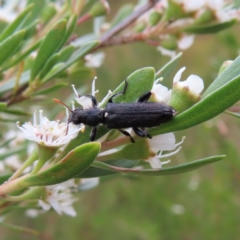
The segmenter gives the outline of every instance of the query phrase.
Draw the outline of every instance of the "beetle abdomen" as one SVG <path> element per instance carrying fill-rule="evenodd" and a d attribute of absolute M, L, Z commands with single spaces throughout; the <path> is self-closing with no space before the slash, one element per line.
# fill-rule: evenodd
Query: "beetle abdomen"
<path fill-rule="evenodd" d="M 142 102 L 144 103 L 138 102 L 140 103 L 122 103 L 118 104 L 112 103 L 107 104 L 105 111 L 106 112 L 104 122 L 108 128 L 119 128 L 140 127 L 152 127 L 157 126 L 165 122 L 171 120 L 175 112 L 174 109 L 167 105 L 162 103 Z"/>

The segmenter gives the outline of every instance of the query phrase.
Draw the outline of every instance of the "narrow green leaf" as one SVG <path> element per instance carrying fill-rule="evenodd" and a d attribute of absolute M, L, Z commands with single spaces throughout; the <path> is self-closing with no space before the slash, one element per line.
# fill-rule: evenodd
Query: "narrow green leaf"
<path fill-rule="evenodd" d="M 113 170 L 107 170 L 94 167 L 90 166 L 90 167 L 85 170 L 85 171 L 75 177 L 78 178 L 90 178 L 95 177 L 106 176 L 111 174 L 115 174 L 116 172 L 111 171 Z M 119 167 L 127 168 L 131 168 L 135 166 L 140 162 L 135 160 L 120 159 L 118 160 L 113 160 L 105 162 L 106 163 L 109 165 Z"/>
<path fill-rule="evenodd" d="M 4 40 L 10 36 L 11 35 L 18 30 L 20 30 L 23 25 L 28 17 L 29 17 L 29 13 L 32 9 L 33 8 L 33 4 L 31 4 L 10 24 L 6 27 L 0 36 L 0 42 Z"/>
<path fill-rule="evenodd" d="M 0 185 L 7 181 L 11 176 L 13 174 L 3 174 L 5 175 L 0 175 Z"/>
<path fill-rule="evenodd" d="M 62 40 L 61 44 L 58 49 L 60 49 L 67 41 L 71 35 L 76 26 L 77 21 L 78 17 L 79 16 L 76 15 L 72 16 L 72 17 L 67 27 L 66 33 L 65 34 Z"/>
<path fill-rule="evenodd" d="M 59 62 L 65 62 L 70 58 L 73 53 L 75 49 L 75 47 L 71 45 L 69 45 L 65 47 L 59 52 L 60 55 L 58 61 Z"/>
<path fill-rule="evenodd" d="M 37 25 L 39 24 L 40 20 L 38 19 L 34 21 L 24 28 L 26 31 L 26 33 L 24 37 L 24 40 L 26 40 L 32 37 L 33 37 L 34 33 L 35 35 L 37 31 Z"/>
<path fill-rule="evenodd" d="M 226 157 L 225 155 L 217 155 L 219 156 L 214 156 L 202 159 L 172 167 L 165 168 L 161 169 L 137 169 L 123 168 L 109 165 L 105 163 L 97 161 L 93 162 L 92 166 L 98 168 L 111 171 L 122 173 L 129 173 L 132 175 L 142 175 L 155 176 L 159 176 L 177 174 L 197 169 L 206 165 L 209 164 L 219 161 Z"/>
<path fill-rule="evenodd" d="M 170 122 L 164 124 L 159 128 L 151 129 L 150 132 L 155 135 L 163 133 L 185 129 L 203 122 L 212 118 L 224 111 L 230 107 L 236 102 L 240 99 L 239 95 L 240 81 L 240 57 L 239 55 L 229 67 L 224 70 L 210 86 L 202 96 L 202 100 L 186 111 L 177 116 Z"/>
<path fill-rule="evenodd" d="M 40 15 L 42 12 L 46 4 L 46 0 L 37 1 L 35 0 L 27 0 L 27 5 L 33 5 L 33 8 L 32 9 L 30 18 L 28 19 L 26 24 L 29 24 L 36 20 L 36 19 L 40 17 Z"/>
<path fill-rule="evenodd" d="M 39 47 L 42 41 L 43 40 L 40 40 L 37 42 L 23 53 L 14 59 L 10 61 L 9 60 L 5 66 L 5 63 L 2 67 L 2 70 L 6 70 L 13 66 L 17 64 L 28 56 L 28 55 Z"/>
<path fill-rule="evenodd" d="M 32 113 L 17 109 L 6 109 L 4 112 L 8 114 L 10 114 L 18 116 L 32 116 Z"/>
<path fill-rule="evenodd" d="M 32 95 L 34 96 L 39 95 L 45 95 L 51 93 L 60 89 L 67 86 L 69 84 L 63 83 L 58 83 L 60 84 L 55 84 L 55 85 L 46 89 L 36 92 L 35 91 Z"/>
<path fill-rule="evenodd" d="M 130 75 L 127 78 L 128 85 L 126 93 L 123 95 L 117 96 L 114 98 L 114 102 L 134 102 L 141 96 L 145 93 L 151 90 L 154 82 L 155 76 L 155 69 L 152 67 L 147 67 L 145 68 L 139 69 L 134 72 Z M 126 82 L 122 82 L 113 92 L 113 94 L 119 92 L 123 91 Z M 101 107 L 105 106 L 108 100 L 107 98 L 102 104 Z"/>
<path fill-rule="evenodd" d="M 75 52 L 68 61 L 62 64 L 61 67 L 57 68 L 57 69 L 46 76 L 43 80 L 43 82 L 46 82 L 53 78 L 57 77 L 60 74 L 64 72 L 67 68 L 73 64 L 79 59 L 83 57 L 95 47 L 97 46 L 99 42 L 98 41 L 94 41 L 86 44 Z"/>
<path fill-rule="evenodd" d="M 62 40 L 62 38 L 64 35 L 66 31 L 66 20 L 64 19 L 58 22 L 48 33 L 43 41 L 41 45 L 37 56 L 34 62 L 31 72 L 31 80 L 35 80 L 34 79 L 39 73 L 41 71 L 48 60 L 55 52 L 61 44 Z"/>
<path fill-rule="evenodd" d="M 165 65 L 157 72 L 155 77 L 156 79 L 160 77 L 163 77 L 164 81 L 165 80 L 170 76 L 168 75 L 172 74 L 178 63 L 182 55 L 182 52 L 178 53 L 176 57 L 170 61 Z"/>
<path fill-rule="evenodd" d="M 191 26 L 183 29 L 184 32 L 198 34 L 204 34 L 215 33 L 221 31 L 230 27 L 236 23 L 237 22 L 236 19 L 231 20 L 226 22 L 212 24 L 196 26 Z"/>
<path fill-rule="evenodd" d="M 225 69 L 213 82 L 204 93 L 202 96 L 202 98 L 204 98 L 213 92 L 217 89 L 221 87 L 225 84 L 230 81 L 236 77 L 240 75 L 240 56 L 238 56 L 232 63 L 232 64 Z"/>
<path fill-rule="evenodd" d="M 22 30 L 12 35 L 3 41 L 0 45 L 0 65 L 1 65 L 9 59 L 19 46 L 22 42 L 22 40 L 25 34 L 25 30 Z"/>
<path fill-rule="evenodd" d="M 235 78 L 221 87 L 216 90 L 209 95 L 205 96 L 202 100 L 184 112 L 178 115 L 171 121 L 163 124 L 159 127 L 150 129 L 150 134 L 155 135 L 161 134 L 163 133 L 176 131 L 188 128 L 196 125 L 206 121 L 214 117 L 223 112 L 230 107 L 240 100 L 240 75 Z"/>
<path fill-rule="evenodd" d="M 48 73 L 58 61 L 58 60 L 60 56 L 60 55 L 61 54 L 57 53 L 53 55 L 52 55 L 46 63 L 41 71 L 39 76 L 39 80 L 42 80 Z"/>
<path fill-rule="evenodd" d="M 1 225 L 15 231 L 18 231 L 22 233 L 35 235 L 36 236 L 40 234 L 39 232 L 33 229 L 28 228 L 15 225 L 6 223 L 4 222 L 0 222 L 0 226 Z"/>
<path fill-rule="evenodd" d="M 73 150 L 58 163 L 52 167 L 44 171 L 32 176 L 26 178 L 21 181 L 22 186 L 42 186 L 56 184 L 66 181 L 74 177 L 78 174 L 82 172 L 87 169 L 94 160 L 98 154 L 100 149 L 100 143 L 96 142 L 87 143 L 82 145 L 78 147 Z"/>
<path fill-rule="evenodd" d="M 240 118 L 240 113 L 238 112 L 225 111 L 226 114 L 227 112 L 227 114 L 232 116 L 235 117 Z"/>

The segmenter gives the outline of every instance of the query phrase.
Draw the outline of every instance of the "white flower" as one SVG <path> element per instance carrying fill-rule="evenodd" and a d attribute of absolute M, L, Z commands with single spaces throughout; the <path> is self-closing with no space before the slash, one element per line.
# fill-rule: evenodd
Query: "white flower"
<path fill-rule="evenodd" d="M 176 143 L 175 135 L 172 133 L 165 133 L 167 134 L 163 134 L 156 136 L 155 135 L 152 139 L 148 139 L 149 145 L 152 151 L 155 152 L 155 156 L 150 158 L 146 160 L 150 164 L 152 168 L 157 168 L 161 169 L 163 164 L 169 163 L 170 161 L 163 162 L 162 163 L 160 159 L 172 156 L 173 155 L 180 151 L 181 147 L 177 147 L 182 144 L 185 138 L 184 136 L 182 140 L 182 141 L 178 143 Z M 171 151 L 173 152 L 166 154 L 163 154 L 163 151 Z M 174 151 L 171 150 L 176 150 Z"/>
<path fill-rule="evenodd" d="M 83 109 L 87 109 L 92 107 L 93 106 L 92 101 L 93 100 L 89 97 L 85 96 L 79 96 L 79 95 L 74 85 L 72 85 L 73 90 L 76 96 L 75 98 L 78 103 L 83 106 Z M 95 96 L 95 95 L 98 91 L 99 90 L 95 90 L 95 82 L 97 78 L 96 76 L 93 80 L 92 85 L 92 94 L 91 94 L 94 98 Z"/>
<path fill-rule="evenodd" d="M 192 35 L 183 35 L 178 41 L 178 48 L 181 50 L 185 50 L 189 48 L 193 43 L 194 41 L 194 37 L 196 36 Z"/>
<path fill-rule="evenodd" d="M 172 50 L 169 50 L 161 46 L 160 46 L 156 48 L 158 49 L 157 50 L 161 52 L 162 55 L 170 57 L 172 60 L 176 55 L 176 51 Z"/>
<path fill-rule="evenodd" d="M 177 4 L 182 5 L 185 12 L 193 12 L 199 10 L 203 8 L 205 4 L 205 0 L 192 1 L 186 0 L 174 0 L 174 2 L 179 3 Z"/>
<path fill-rule="evenodd" d="M 79 187 L 78 187 L 80 191 L 88 190 L 95 187 L 99 184 L 99 177 L 94 177 L 96 178 L 84 178 L 80 179 L 80 183 Z"/>
<path fill-rule="evenodd" d="M 93 68 L 98 68 L 102 65 L 105 55 L 103 52 L 99 52 L 99 53 L 92 54 L 88 54 L 85 56 L 86 64 L 85 62 L 86 67 Z"/>
<path fill-rule="evenodd" d="M 195 75 L 191 75 L 184 81 L 180 81 L 182 73 L 186 68 L 184 67 L 177 72 L 173 80 L 174 85 L 176 85 L 181 88 L 188 88 L 191 93 L 195 95 L 199 95 L 202 91 L 204 88 L 204 83 L 202 79 L 199 76 Z"/>
<path fill-rule="evenodd" d="M 162 86 L 164 85 L 157 83 L 162 79 L 157 79 L 154 83 L 154 84 L 151 91 L 152 95 L 153 98 L 158 102 L 162 102 L 168 104 L 169 101 L 171 96 L 171 90 L 167 90 L 169 89 L 165 86 Z"/>
<path fill-rule="evenodd" d="M 47 198 L 42 200 L 39 200 L 39 204 L 43 209 L 43 210 L 47 211 L 52 207 L 57 213 L 61 215 L 63 213 L 73 217 L 77 214 L 72 205 L 77 199 L 72 194 L 73 190 L 77 188 L 77 185 L 73 182 L 75 181 L 71 179 L 63 183 L 50 186 L 46 187 L 47 194 Z"/>
<path fill-rule="evenodd" d="M 21 128 L 18 121 L 17 125 L 19 129 L 23 132 L 25 138 L 31 141 L 34 141 L 42 145 L 54 147 L 59 147 L 66 144 L 71 140 L 76 137 L 81 129 L 79 126 L 70 123 L 68 126 L 68 124 L 64 122 L 60 123 L 59 121 L 50 121 L 45 117 L 42 114 L 42 110 L 39 110 L 39 124 L 37 124 L 37 120 L 36 111 L 34 114 L 33 121 L 33 125 L 31 122 L 25 123 L 24 123 Z"/>
<path fill-rule="evenodd" d="M 33 218 L 39 217 L 38 216 L 43 213 L 45 212 L 43 210 L 35 209 L 28 209 L 25 211 L 25 215 L 28 217 Z"/>
<path fill-rule="evenodd" d="M 182 215 L 185 211 L 185 209 L 183 205 L 177 204 L 173 204 L 171 207 L 171 212 L 178 215 Z"/>

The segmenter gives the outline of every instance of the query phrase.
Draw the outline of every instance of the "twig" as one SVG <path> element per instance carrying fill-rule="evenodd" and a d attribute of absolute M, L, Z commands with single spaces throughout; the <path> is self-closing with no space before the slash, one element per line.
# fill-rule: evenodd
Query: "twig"
<path fill-rule="evenodd" d="M 149 0 L 148 2 L 136 11 L 134 12 L 129 16 L 113 28 L 104 34 L 102 36 L 100 39 L 100 43 L 98 47 L 98 48 L 102 46 L 102 45 L 106 45 L 107 41 L 108 41 L 114 36 L 121 31 L 131 24 L 140 16 L 154 6 L 158 1 L 159 0 Z"/>

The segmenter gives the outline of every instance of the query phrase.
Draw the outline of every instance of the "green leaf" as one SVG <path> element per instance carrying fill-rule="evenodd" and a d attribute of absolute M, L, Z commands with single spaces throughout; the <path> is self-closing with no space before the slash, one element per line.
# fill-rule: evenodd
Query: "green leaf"
<path fill-rule="evenodd" d="M 232 64 L 225 69 L 213 82 L 204 93 L 202 96 L 202 98 L 204 98 L 216 90 L 221 87 L 225 84 L 236 78 L 236 77 L 240 75 L 240 56 L 238 56 L 232 63 Z"/>
<path fill-rule="evenodd" d="M 132 175 L 142 175 L 155 176 L 159 176 L 177 174 L 190 171 L 204 166 L 221 160 L 227 156 L 224 155 L 217 155 L 219 156 L 214 156 L 202 159 L 172 167 L 165 168 L 161 169 L 134 169 L 124 168 L 112 166 L 102 162 L 95 161 L 92 165 L 94 167 L 106 170 L 122 173 L 128 173 Z"/>
<path fill-rule="evenodd" d="M 225 22 L 212 24 L 196 26 L 191 26 L 183 29 L 184 32 L 198 34 L 210 34 L 218 32 L 230 27 L 236 23 L 237 22 L 236 19 L 233 19 L 233 20 Z"/>
<path fill-rule="evenodd" d="M 75 177 L 76 178 L 88 178 L 104 176 L 112 174 L 116 174 L 117 173 L 109 170 L 107 170 L 98 168 L 90 166 L 90 167 L 80 174 Z M 107 161 L 107 164 L 118 167 L 129 168 L 136 166 L 137 163 L 139 163 L 139 161 L 134 160 L 120 159 L 119 160 L 115 160 Z"/>
<path fill-rule="evenodd" d="M 0 42 L 11 36 L 12 34 L 18 30 L 20 30 L 23 25 L 29 16 L 29 12 L 32 10 L 33 6 L 33 4 L 31 4 L 10 24 L 6 27 L 0 36 Z"/>
<path fill-rule="evenodd" d="M 3 175 L 0 175 L 0 185 L 7 181 L 11 176 L 13 174 L 7 174 Z"/>
<path fill-rule="evenodd" d="M 33 229 L 28 228 L 19 226 L 17 225 L 9 224 L 4 222 L 0 222 L 0 226 L 1 225 L 12 230 L 21 232 L 21 234 L 31 234 L 35 236 L 38 236 L 40 233 L 37 231 Z"/>
<path fill-rule="evenodd" d="M 33 6 L 30 18 L 27 20 L 27 24 L 29 24 L 36 20 L 35 19 L 39 18 L 40 15 L 44 8 L 46 4 L 46 0 L 37 1 L 35 0 L 28 0 L 27 3 L 27 5 L 32 5 L 33 3 Z"/>
<path fill-rule="evenodd" d="M 12 35 L 3 41 L 0 45 L 0 65 L 1 65 L 9 59 L 19 46 L 22 42 L 22 40 L 25 34 L 25 30 L 22 30 Z"/>
<path fill-rule="evenodd" d="M 62 40 L 61 44 L 58 49 L 60 49 L 67 41 L 71 35 L 76 26 L 77 20 L 78 19 L 77 15 L 76 15 L 72 16 L 72 17 L 69 24 L 68 24 L 66 32 Z"/>
<path fill-rule="evenodd" d="M 151 90 L 154 83 L 155 75 L 155 69 L 152 67 L 148 67 L 140 69 L 139 69 L 134 72 L 129 76 L 126 78 L 128 85 L 125 95 L 116 96 L 113 101 L 118 103 L 119 102 L 135 102 L 141 96 L 145 93 Z M 113 92 L 113 94 L 123 91 L 123 90 L 125 86 L 125 82 L 122 82 Z M 102 103 L 101 107 L 104 107 L 107 103 L 108 99 L 107 99 Z"/>
<path fill-rule="evenodd" d="M 210 89 L 215 89 L 216 90 L 210 91 L 210 93 L 209 94 L 204 94 L 202 100 L 184 112 L 178 115 L 172 119 L 170 122 L 168 122 L 161 125 L 161 127 L 153 128 L 149 131 L 151 135 L 158 135 L 158 134 L 167 133 L 168 132 L 178 131 L 179 130 L 185 129 L 196 125 L 206 121 L 225 111 L 224 111 L 236 103 L 240 98 L 240 66 L 236 66 L 236 63 L 239 63 L 240 60 L 240 57 L 238 57 L 234 62 L 233 64 L 237 68 L 233 69 L 231 68 L 231 69 L 229 69 L 232 65 L 229 66 L 224 72 L 220 75 L 219 79 L 216 80 L 217 83 L 212 85 L 209 87 Z M 226 78 L 222 78 L 221 75 L 224 75 Z M 230 73 L 230 71 L 231 69 L 234 71 Z M 229 73 L 230 76 L 227 76 L 227 73 Z M 226 80 L 229 80 L 226 82 Z M 220 85 L 223 84 L 222 86 Z"/>
<path fill-rule="evenodd" d="M 41 71 L 48 60 L 56 51 L 58 49 L 62 42 L 62 38 L 64 35 L 66 31 L 66 23 L 67 23 L 65 19 L 63 19 L 58 22 L 48 33 L 41 45 L 37 56 L 34 62 L 31 72 L 31 80 L 35 80 L 34 79 L 39 73 Z"/>
<path fill-rule="evenodd" d="M 235 117 L 240 118 L 240 113 L 238 112 L 225 111 L 226 114 L 227 112 L 227 114 L 232 116 Z"/>
<path fill-rule="evenodd" d="M 58 61 L 58 60 L 60 56 L 60 55 L 61 54 L 57 53 L 53 55 L 52 55 L 46 63 L 41 71 L 39 76 L 39 80 L 42 80 L 48 73 Z"/>
<path fill-rule="evenodd" d="M 28 177 L 21 181 L 21 187 L 32 186 L 41 186 L 57 184 L 68 180 L 74 177 L 88 168 L 97 156 L 100 150 L 101 143 L 97 142 L 90 142 L 92 143 L 87 143 L 80 146 L 68 153 L 61 161 L 50 168 L 33 176 Z"/>
<path fill-rule="evenodd" d="M 58 61 L 59 62 L 65 62 L 70 58 L 73 53 L 75 49 L 75 47 L 71 45 L 69 45 L 65 47 L 59 52 L 60 55 Z"/>
<path fill-rule="evenodd" d="M 64 72 L 67 68 L 73 64 L 79 59 L 82 57 L 83 57 L 95 47 L 97 46 L 99 42 L 97 41 L 93 41 L 86 44 L 75 52 L 68 61 L 62 64 L 61 65 L 59 68 L 55 69 L 55 71 L 50 71 L 50 72 L 43 80 L 43 82 L 46 82 L 53 78 L 57 77 L 60 74 Z"/>
<path fill-rule="evenodd" d="M 157 72 L 155 77 L 156 79 L 160 77 L 163 77 L 164 81 L 165 80 L 170 76 L 168 75 L 172 74 L 178 63 L 182 55 L 182 52 L 178 53 L 176 57 L 170 61 L 165 65 Z"/>
<path fill-rule="evenodd" d="M 69 85 L 66 83 L 58 83 L 60 84 L 55 84 L 55 85 L 43 90 L 36 92 L 32 93 L 33 96 L 40 95 L 45 95 L 51 93 L 60 89 Z"/>
<path fill-rule="evenodd" d="M 23 53 L 14 59 L 9 61 L 8 61 L 6 65 L 5 64 L 2 66 L 2 70 L 6 70 L 11 67 L 17 64 L 25 58 L 32 52 L 37 49 L 40 45 L 42 41 L 43 40 L 40 40 L 37 42 Z"/>
<path fill-rule="evenodd" d="M 18 116 L 32 116 L 32 113 L 17 109 L 6 109 L 4 112 L 8 114 L 10 114 Z"/>

